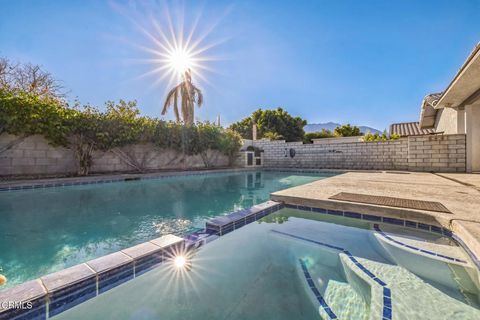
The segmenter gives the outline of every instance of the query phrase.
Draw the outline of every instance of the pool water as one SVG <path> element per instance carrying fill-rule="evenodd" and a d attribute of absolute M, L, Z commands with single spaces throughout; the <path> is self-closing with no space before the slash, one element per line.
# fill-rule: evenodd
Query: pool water
<path fill-rule="evenodd" d="M 480 319 L 478 272 L 463 249 L 450 239 L 427 232 L 380 224 L 292 209 L 283 209 L 260 220 L 219 238 L 196 251 L 189 271 L 178 269 L 168 262 L 140 276 L 58 315 L 54 319 L 212 319 L 259 320 L 326 319 Z M 421 255 L 405 248 L 397 250 L 401 245 L 389 239 L 402 243 L 413 244 L 457 258 L 459 262 L 451 263 L 427 254 Z"/>
<path fill-rule="evenodd" d="M 4 274 L 8 280 L 7 284 L 3 289 L 44 275 L 169 233 L 179 235 L 204 227 L 206 219 L 251 206 L 268 200 L 271 192 L 303 184 L 327 177 L 333 174 L 314 174 L 286 172 L 258 171 L 244 171 L 171 177 L 160 179 L 77 186 L 6 192 L 0 192 L 0 274 Z"/>

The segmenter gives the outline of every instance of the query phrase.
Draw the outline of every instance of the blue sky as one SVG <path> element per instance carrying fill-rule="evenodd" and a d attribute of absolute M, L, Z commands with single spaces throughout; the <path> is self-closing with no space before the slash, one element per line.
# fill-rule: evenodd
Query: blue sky
<path fill-rule="evenodd" d="M 156 66 L 140 62 L 152 55 L 139 47 L 155 48 L 154 43 L 142 33 L 140 27 L 154 34 L 153 19 L 163 29 L 168 27 L 165 11 L 168 7 L 174 26 L 180 26 L 183 15 L 185 30 L 190 30 L 201 12 L 201 18 L 195 28 L 194 39 L 206 34 L 201 46 L 212 46 L 202 55 L 213 59 L 204 63 L 211 71 L 201 72 L 208 81 L 194 78 L 205 93 L 205 104 L 196 114 L 202 120 L 213 120 L 220 113 L 224 123 L 230 123 L 246 116 L 256 109 L 282 106 L 292 114 L 305 118 L 310 123 L 332 121 L 372 126 L 381 129 L 393 122 L 418 120 L 420 102 L 424 95 L 444 89 L 480 38 L 480 1 L 343 1 L 339 0 L 323 1 L 174 1 L 167 3 L 160 1 L 99 1 L 91 0 L 53 1 L 0 0 L 0 55 L 15 60 L 40 64 L 62 81 L 71 99 L 77 97 L 80 101 L 102 106 L 105 100 L 136 99 L 142 112 L 151 116 L 160 116 L 160 110 L 168 85 L 168 80 L 158 81 L 160 75 L 141 76 Z"/>

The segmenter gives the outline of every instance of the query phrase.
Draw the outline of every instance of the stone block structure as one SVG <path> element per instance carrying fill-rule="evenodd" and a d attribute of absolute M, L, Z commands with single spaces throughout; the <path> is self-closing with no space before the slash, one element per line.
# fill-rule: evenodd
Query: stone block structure
<path fill-rule="evenodd" d="M 259 140 L 246 142 L 264 150 L 264 167 L 314 168 L 319 169 L 394 170 L 425 171 L 432 172 L 466 172 L 466 140 L 463 134 L 454 135 L 442 135 L 412 136 L 390 141 L 366 142 L 346 142 L 342 141 L 336 142 L 332 140 L 328 143 L 304 144 L 300 142 L 294 142 Z M 294 149 L 292 158 L 290 149 Z"/>

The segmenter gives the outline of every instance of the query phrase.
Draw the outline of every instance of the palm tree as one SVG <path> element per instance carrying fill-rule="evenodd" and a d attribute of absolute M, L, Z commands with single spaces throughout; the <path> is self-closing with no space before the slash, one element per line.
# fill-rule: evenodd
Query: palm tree
<path fill-rule="evenodd" d="M 183 76 L 183 81 L 168 92 L 163 108 L 161 115 L 165 115 L 171 105 L 173 108 L 176 119 L 179 123 L 180 119 L 181 121 L 178 107 L 178 103 L 179 97 L 181 100 L 181 116 L 185 124 L 189 125 L 193 124 L 194 120 L 194 107 L 195 103 L 200 107 L 203 102 L 203 97 L 202 93 L 200 89 L 193 85 L 191 75 L 191 70 L 186 70 Z"/>

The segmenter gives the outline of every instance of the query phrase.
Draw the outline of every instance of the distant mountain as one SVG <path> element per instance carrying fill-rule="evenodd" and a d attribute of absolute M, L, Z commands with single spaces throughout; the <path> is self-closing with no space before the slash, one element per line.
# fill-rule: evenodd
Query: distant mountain
<path fill-rule="evenodd" d="M 322 130 L 322 129 L 329 130 L 333 132 L 334 130 L 337 126 L 341 126 L 341 124 L 332 122 L 326 122 L 328 123 L 308 124 L 304 127 L 304 131 L 308 133 L 309 132 L 318 132 Z M 377 133 L 381 134 L 383 132 L 382 131 L 366 126 L 357 126 L 359 127 L 361 132 L 364 133 L 370 132 L 371 133 Z"/>

